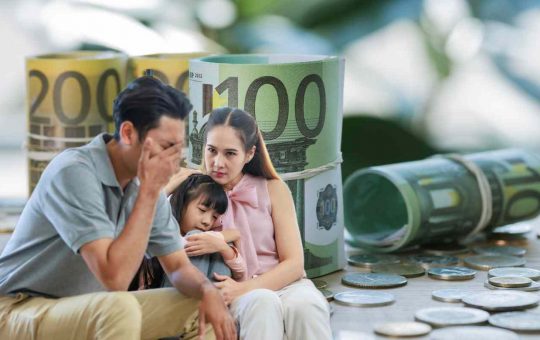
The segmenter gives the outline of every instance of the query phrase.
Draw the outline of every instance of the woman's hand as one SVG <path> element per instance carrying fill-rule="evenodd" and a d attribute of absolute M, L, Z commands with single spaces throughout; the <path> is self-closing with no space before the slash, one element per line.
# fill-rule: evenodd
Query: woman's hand
<path fill-rule="evenodd" d="M 219 252 L 221 252 L 225 250 L 229 247 L 221 235 L 213 235 L 213 232 L 205 232 L 188 236 L 186 239 L 187 241 L 185 248 L 186 254 L 191 257 L 192 256 L 197 256 Z"/>
<path fill-rule="evenodd" d="M 178 171 L 170 178 L 168 182 L 165 186 L 164 189 L 167 196 L 171 194 L 178 186 L 192 174 L 197 173 L 201 173 L 201 171 L 193 169 L 180 167 Z"/>
<path fill-rule="evenodd" d="M 215 282 L 215 286 L 219 289 L 224 301 L 228 305 L 238 297 L 246 293 L 247 291 L 246 287 L 245 287 L 244 283 L 235 281 L 231 277 L 214 273 L 214 278 L 220 282 Z"/>

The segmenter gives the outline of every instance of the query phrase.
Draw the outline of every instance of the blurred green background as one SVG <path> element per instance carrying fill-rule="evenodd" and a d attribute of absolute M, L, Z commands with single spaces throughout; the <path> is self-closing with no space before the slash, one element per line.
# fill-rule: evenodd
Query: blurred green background
<path fill-rule="evenodd" d="M 342 148 L 344 156 L 343 171 L 344 179 L 355 170 L 362 167 L 423 158 L 437 152 L 468 152 L 509 147 L 522 147 L 540 152 L 540 5 L 538 0 L 295 0 L 131 0 L 5 0 L 0 3 L 0 42 L 3 47 L 0 56 L 0 69 L 3 80 L 0 84 L 0 197 L 25 196 L 27 179 L 24 146 L 26 122 L 24 56 L 58 51 L 108 49 L 121 51 L 131 56 L 154 53 L 206 51 L 216 53 L 278 53 L 343 55 L 346 60 L 343 137 Z"/>

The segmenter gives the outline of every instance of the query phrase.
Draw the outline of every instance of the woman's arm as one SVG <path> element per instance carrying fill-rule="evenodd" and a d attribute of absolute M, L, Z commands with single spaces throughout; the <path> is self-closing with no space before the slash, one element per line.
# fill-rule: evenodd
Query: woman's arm
<path fill-rule="evenodd" d="M 171 177 L 166 185 L 165 184 L 164 190 L 166 195 L 168 196 L 185 180 L 192 174 L 197 173 L 201 173 L 201 171 L 193 169 L 180 167 L 178 171 Z"/>
<path fill-rule="evenodd" d="M 224 239 L 227 243 L 231 242 L 235 242 L 239 240 L 241 236 L 239 231 L 235 229 L 229 229 L 225 230 L 222 230 L 221 233 L 223 235 Z"/>

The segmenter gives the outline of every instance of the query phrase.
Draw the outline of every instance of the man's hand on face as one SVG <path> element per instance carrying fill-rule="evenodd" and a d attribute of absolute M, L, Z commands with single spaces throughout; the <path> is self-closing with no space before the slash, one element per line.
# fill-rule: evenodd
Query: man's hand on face
<path fill-rule="evenodd" d="M 150 190 L 159 192 L 169 181 L 172 175 L 178 171 L 182 152 L 182 143 L 172 145 L 164 149 L 160 149 L 150 137 L 147 137 L 144 142 L 139 160 L 138 171 L 138 177 L 141 183 L 141 188 L 146 188 Z"/>

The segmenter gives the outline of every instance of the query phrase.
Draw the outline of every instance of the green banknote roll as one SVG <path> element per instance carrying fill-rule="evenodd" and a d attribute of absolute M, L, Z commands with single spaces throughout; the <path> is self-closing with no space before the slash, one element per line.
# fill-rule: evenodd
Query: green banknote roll
<path fill-rule="evenodd" d="M 220 55 L 190 60 L 189 79 L 190 96 L 194 109 L 190 114 L 190 146 L 188 160 L 191 167 L 201 165 L 205 128 L 209 113 L 216 108 L 226 106 L 244 109 L 255 117 L 265 140 L 272 162 L 293 193 L 299 225 L 304 246 L 306 271 L 310 277 L 320 276 L 344 267 L 342 186 L 340 171 L 344 60 L 338 57 L 285 55 Z"/>
<path fill-rule="evenodd" d="M 54 156 L 66 148 L 83 145 L 102 132 L 112 131 L 114 127 L 112 116 L 112 102 L 120 90 L 125 86 L 127 57 L 120 53 L 97 51 L 76 51 L 71 52 L 34 56 L 26 59 L 28 118 L 29 186 L 31 193 L 45 167 Z"/>
<path fill-rule="evenodd" d="M 357 171 L 346 180 L 344 187 L 345 215 L 345 225 L 352 237 L 352 241 L 358 245 L 375 251 L 390 252 L 419 244 L 445 240 L 457 239 L 498 226 L 536 217 L 540 211 L 540 156 L 516 148 L 463 156 L 434 157 L 425 160 L 373 167 Z"/>

